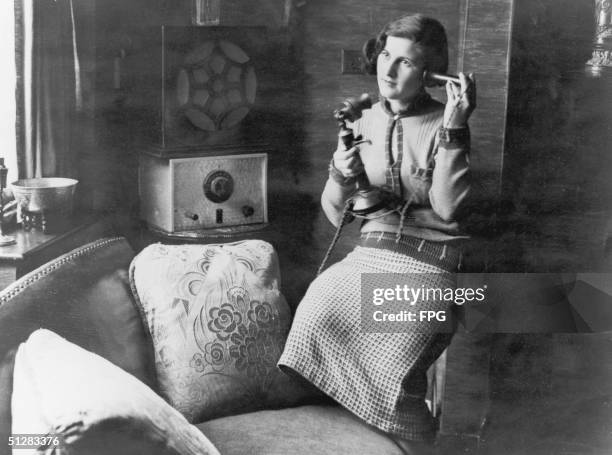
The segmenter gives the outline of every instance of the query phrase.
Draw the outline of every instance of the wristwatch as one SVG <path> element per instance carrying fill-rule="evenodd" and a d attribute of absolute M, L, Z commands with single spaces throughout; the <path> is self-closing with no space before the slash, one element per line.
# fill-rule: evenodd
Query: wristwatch
<path fill-rule="evenodd" d="M 452 128 L 440 127 L 438 131 L 438 137 L 441 142 L 451 143 L 455 143 L 464 144 L 470 140 L 470 134 L 468 126 L 460 128 Z"/>

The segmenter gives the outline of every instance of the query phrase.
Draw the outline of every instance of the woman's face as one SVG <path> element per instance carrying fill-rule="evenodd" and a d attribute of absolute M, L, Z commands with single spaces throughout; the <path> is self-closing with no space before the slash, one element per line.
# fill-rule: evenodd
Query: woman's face
<path fill-rule="evenodd" d="M 384 48 L 379 55 L 377 61 L 377 77 L 380 94 L 394 104 L 401 106 L 407 105 L 417 93 L 421 91 L 423 86 L 424 58 L 422 49 L 411 40 L 406 38 L 388 36 Z"/>

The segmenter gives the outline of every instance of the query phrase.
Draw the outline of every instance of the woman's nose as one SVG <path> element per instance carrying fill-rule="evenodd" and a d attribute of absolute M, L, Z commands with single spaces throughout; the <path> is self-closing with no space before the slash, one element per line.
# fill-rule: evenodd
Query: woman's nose
<path fill-rule="evenodd" d="M 397 65 L 393 62 L 391 62 L 387 64 L 386 65 L 384 68 L 385 75 L 389 76 L 390 77 L 395 77 L 397 73 Z"/>

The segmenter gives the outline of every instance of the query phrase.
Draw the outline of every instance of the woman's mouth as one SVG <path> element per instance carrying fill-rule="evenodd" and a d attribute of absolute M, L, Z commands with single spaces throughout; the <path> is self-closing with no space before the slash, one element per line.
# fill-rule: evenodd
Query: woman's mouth
<path fill-rule="evenodd" d="M 394 87 L 396 84 L 397 83 L 391 80 L 383 79 L 380 81 L 385 85 L 389 87 Z"/>

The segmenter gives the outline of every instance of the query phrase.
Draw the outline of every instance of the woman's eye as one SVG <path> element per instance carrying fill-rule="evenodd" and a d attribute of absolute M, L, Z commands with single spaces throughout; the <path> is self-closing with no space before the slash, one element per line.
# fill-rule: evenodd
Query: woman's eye
<path fill-rule="evenodd" d="M 413 66 L 412 62 L 409 60 L 402 60 L 402 63 L 404 66 L 411 67 Z"/>

